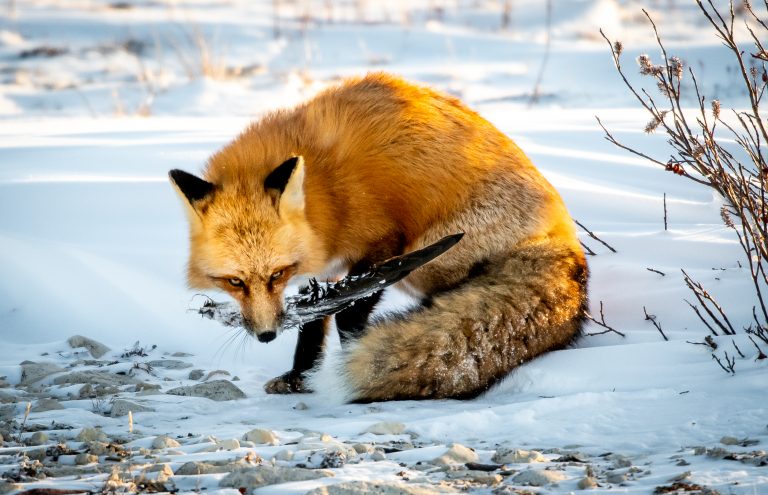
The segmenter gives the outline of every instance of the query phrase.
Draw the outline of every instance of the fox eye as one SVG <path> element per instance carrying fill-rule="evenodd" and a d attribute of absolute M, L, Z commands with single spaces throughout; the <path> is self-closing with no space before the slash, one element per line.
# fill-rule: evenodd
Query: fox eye
<path fill-rule="evenodd" d="M 271 275 L 271 281 L 276 281 L 283 277 L 284 273 L 284 270 L 278 270 Z"/>
<path fill-rule="evenodd" d="M 244 283 L 241 279 L 237 278 L 229 278 L 228 281 L 231 286 L 241 288 L 244 286 Z"/>

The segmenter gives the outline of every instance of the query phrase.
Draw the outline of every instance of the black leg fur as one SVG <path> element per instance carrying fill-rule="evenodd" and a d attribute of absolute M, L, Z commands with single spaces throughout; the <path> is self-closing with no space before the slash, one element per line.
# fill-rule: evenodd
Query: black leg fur
<path fill-rule="evenodd" d="M 364 328 L 372 311 L 381 298 L 382 291 L 365 298 L 361 299 L 355 302 L 354 306 L 340 312 L 335 315 L 337 327 L 342 345 L 357 337 Z M 356 263 L 349 271 L 349 275 L 358 275 L 366 272 L 371 267 L 371 263 L 366 260 Z"/>

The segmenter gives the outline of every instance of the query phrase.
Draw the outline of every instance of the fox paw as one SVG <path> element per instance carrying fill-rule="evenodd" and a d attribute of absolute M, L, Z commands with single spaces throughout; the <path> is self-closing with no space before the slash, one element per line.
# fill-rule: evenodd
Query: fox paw
<path fill-rule="evenodd" d="M 264 387 L 265 391 L 269 394 L 281 394 L 304 393 L 308 393 L 312 391 L 304 385 L 304 377 L 299 373 L 290 371 L 282 375 L 272 379 L 267 382 Z"/>

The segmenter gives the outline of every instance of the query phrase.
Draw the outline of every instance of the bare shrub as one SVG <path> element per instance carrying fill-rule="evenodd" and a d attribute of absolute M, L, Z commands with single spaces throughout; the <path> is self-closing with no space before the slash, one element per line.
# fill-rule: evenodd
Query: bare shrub
<path fill-rule="evenodd" d="M 768 136 L 762 103 L 768 83 L 766 68 L 768 54 L 761 40 L 768 40 L 768 24 L 758 16 L 751 4 L 745 1 L 736 9 L 732 0 L 726 12 L 714 5 L 713 0 L 695 0 L 701 13 L 730 53 L 731 61 L 736 63 L 740 80 L 746 93 L 746 110 L 724 110 L 717 99 L 708 99 L 702 94 L 694 72 L 678 57 L 669 55 L 649 14 L 643 10 L 653 29 L 662 56 L 658 63 L 648 55 L 640 55 L 637 59 L 640 73 L 652 81 L 658 91 L 651 91 L 633 86 L 626 77 L 622 61 L 623 45 L 618 41 L 612 42 L 600 31 L 610 47 L 616 67 L 626 86 L 651 117 L 645 132 L 664 131 L 672 148 L 669 160 L 658 159 L 618 141 L 600 121 L 608 141 L 630 152 L 656 163 L 667 171 L 715 190 L 726 201 L 720 213 L 724 224 L 735 232 L 748 266 L 754 294 L 753 323 L 745 330 L 768 345 L 768 310 L 766 298 L 768 283 L 766 268 L 768 257 L 768 205 L 766 199 L 768 184 L 768 166 L 766 159 Z M 696 305 L 689 303 L 701 320 L 714 335 L 734 334 L 735 330 L 723 309 L 705 289 L 684 272 L 685 280 L 703 311 Z M 697 105 L 694 111 L 684 111 L 681 101 L 682 92 L 693 91 Z M 739 46 L 736 31 L 742 24 L 751 39 Z M 680 83 L 688 77 L 692 80 L 687 86 Z M 768 10 L 768 0 L 763 0 L 764 6 Z"/>

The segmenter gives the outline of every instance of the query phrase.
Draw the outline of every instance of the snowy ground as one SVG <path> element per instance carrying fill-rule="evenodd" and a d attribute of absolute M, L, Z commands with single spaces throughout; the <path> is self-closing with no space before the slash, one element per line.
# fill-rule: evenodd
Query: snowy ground
<path fill-rule="evenodd" d="M 708 333 L 684 301 L 693 297 L 682 282 L 681 267 L 717 296 L 738 328 L 749 324 L 753 304 L 738 244 L 719 218 L 720 201 L 709 192 L 607 144 L 593 116 L 598 115 L 618 138 L 665 157 L 664 137 L 642 133 L 647 117 L 636 109 L 617 77 L 598 27 L 625 42 L 627 67 L 639 52 L 658 57 L 639 7 L 649 8 L 672 47 L 700 74 L 706 92 L 727 104 L 740 98 L 735 76 L 717 41 L 695 16 L 695 6 L 667 1 L 562 0 L 553 3 L 551 51 L 535 106 L 529 104 L 541 66 L 546 38 L 544 1 L 516 0 L 510 29 L 500 30 L 500 2 L 449 2 L 441 15 L 429 7 L 439 2 L 372 2 L 360 13 L 353 2 L 316 3 L 310 19 L 302 21 L 301 1 L 283 7 L 275 39 L 271 2 L 221 1 L 152 2 L 48 1 L 18 1 L 0 20 L 0 378 L 0 492 L 46 487 L 98 492 L 109 482 L 114 489 L 172 489 L 236 494 L 241 486 L 263 493 L 298 493 L 350 481 L 398 483 L 403 490 L 471 490 L 478 493 L 569 492 L 593 479 L 599 492 L 644 493 L 678 482 L 736 494 L 768 493 L 766 363 L 743 333 L 732 339 L 746 357 L 736 357 L 735 376 L 721 371 L 701 342 Z M 182 210 L 165 176 L 168 169 L 199 170 L 206 158 L 264 110 L 295 103 L 342 76 L 369 70 L 388 70 L 457 94 L 517 141 L 562 194 L 573 215 L 618 250 L 615 254 L 586 236 L 582 237 L 598 254 L 590 258 L 592 313 L 603 303 L 607 322 L 626 335 L 585 336 L 574 346 L 521 367 L 503 383 L 477 400 L 338 405 L 313 395 L 275 396 L 263 393 L 262 383 L 288 369 L 296 336 L 290 333 L 265 346 L 188 312 L 193 295 L 183 287 L 187 232 Z M 225 402 L 167 394 L 173 388 L 230 379 L 247 397 Z M 73 335 L 87 335 L 112 349 L 98 358 L 66 342 Z M 56 365 L 38 382 L 21 372 L 24 360 Z M 435 460 L 454 442 L 473 449 L 445 467 Z M 718 357 L 736 352 L 730 338 L 718 337 Z M 505 449 L 538 450 L 543 456 L 504 457 Z M 114 397 L 131 401 L 133 431 Z M 227 481 L 226 471 L 251 473 L 261 479 Z M 643 306 L 659 320 L 669 342 L 645 318 Z M 467 460 L 490 466 L 486 475 L 466 467 Z M 669 230 L 664 231 L 662 194 L 667 193 Z M 269 430 L 275 438 L 256 438 L 253 429 Z M 97 427 L 114 446 L 96 443 Z M 154 444 L 162 434 L 181 444 Z M 21 432 L 26 404 L 34 406 Z M 365 432 L 378 423 L 384 434 Z"/>

